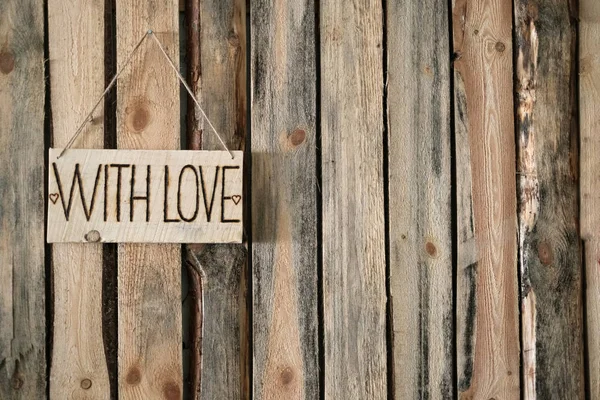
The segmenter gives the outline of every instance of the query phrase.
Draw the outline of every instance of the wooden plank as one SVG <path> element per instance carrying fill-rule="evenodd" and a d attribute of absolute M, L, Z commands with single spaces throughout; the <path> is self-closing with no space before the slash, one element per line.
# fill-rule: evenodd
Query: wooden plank
<path fill-rule="evenodd" d="M 247 317 L 247 244 L 226 244 L 222 245 L 193 245 L 187 246 L 192 284 L 197 281 L 201 292 L 195 300 L 195 305 L 202 301 L 202 308 L 195 317 L 201 322 L 201 332 L 196 326 L 193 333 L 196 349 L 192 349 L 191 374 L 192 392 L 195 399 L 249 399 L 249 337 Z M 187 0 L 186 13 L 188 32 L 188 51 L 187 56 L 190 86 L 221 135 L 230 148 L 238 150 L 244 149 L 247 129 L 246 116 L 246 5 L 244 0 Z M 206 123 L 197 109 L 193 112 L 188 112 L 188 148 L 212 150 L 221 149 L 221 145 L 214 134 L 209 131 L 203 136 Z"/>
<path fill-rule="evenodd" d="M 600 398 L 600 329 L 600 267 L 600 229 L 600 195 L 598 189 L 600 178 L 600 160 L 598 156 L 600 149 L 600 137 L 597 133 L 597 128 L 600 123 L 600 111 L 598 107 L 600 103 L 600 3 L 593 0 L 581 0 L 579 4 L 580 10 L 579 89 L 581 143 L 581 190 L 581 233 L 585 248 L 585 260 L 587 321 L 589 392 L 590 398 Z"/>
<path fill-rule="evenodd" d="M 55 244 L 52 249 L 54 293 L 53 351 L 50 378 L 50 398 L 79 398 L 104 399 L 109 397 L 110 388 L 102 335 L 102 244 Z M 75 1 L 60 1 L 50 0 L 48 6 L 48 16 L 51 98 L 53 125 L 53 144 L 64 147 L 104 90 L 104 4 L 85 4 Z M 102 148 L 104 144 L 103 119 L 103 110 L 99 107 L 92 123 L 87 125 L 73 147 L 90 148 Z"/>
<path fill-rule="evenodd" d="M 453 286 L 451 204 L 451 154 L 450 93 L 448 3 L 444 0 L 429 0 L 418 3 L 387 1 L 387 36 L 388 64 L 389 172 L 390 288 L 392 299 L 394 333 L 393 337 L 394 393 L 397 399 L 420 398 L 445 399 L 454 396 L 453 368 Z"/>
<path fill-rule="evenodd" d="M 460 184 L 471 182 L 471 187 L 457 187 L 458 199 L 458 219 L 457 326 L 458 390 L 461 398 L 488 398 L 518 399 L 520 394 L 519 381 L 519 338 L 517 272 L 515 154 L 513 108 L 512 7 L 510 2 L 495 0 L 455 0 L 453 4 L 453 37 L 455 80 L 455 112 L 457 136 L 457 177 Z M 462 152 L 461 145 L 470 150 L 466 158 Z"/>
<path fill-rule="evenodd" d="M 360 0 L 350 7 L 341 2 L 324 2 L 320 3 L 321 63 L 322 166 L 323 197 L 323 288 L 325 372 L 325 398 L 330 399 L 387 399 L 386 358 L 386 282 L 383 164 L 383 126 L 382 3 L 374 0 Z"/>
<path fill-rule="evenodd" d="M 123 399 L 142 399 L 159 397 L 171 399 L 180 399 L 183 391 L 182 372 L 181 323 L 181 249 L 180 245 L 154 244 L 120 244 L 118 248 L 119 266 L 118 282 L 119 336 L 118 358 L 119 366 L 119 396 Z M 117 122 L 117 144 L 119 149 L 176 149 L 180 148 L 179 125 L 179 83 L 175 74 L 155 44 L 148 40 L 133 58 L 129 69 L 124 72 L 118 85 Z M 142 36 L 149 28 L 153 29 L 173 61 L 178 65 L 178 0 L 116 0 L 117 24 L 117 64 L 122 65 Z"/>
<path fill-rule="evenodd" d="M 234 159 L 227 151 L 135 150 L 69 150 L 60 158 L 61 149 L 50 149 L 48 169 L 49 175 L 48 242 L 179 243 L 215 243 L 242 242 L 242 213 L 243 153 L 239 151 L 233 153 Z"/>
<path fill-rule="evenodd" d="M 253 392 L 256 399 L 277 399 L 281 398 L 314 399 L 319 397 L 318 319 L 317 198 L 316 160 L 317 130 L 315 118 L 316 110 L 315 11 L 313 1 L 284 2 L 265 0 L 258 0 L 251 3 L 251 44 L 252 142 L 252 195 L 253 335 Z"/>
<path fill-rule="evenodd" d="M 519 267 L 521 274 L 522 347 L 524 399 L 549 398 L 585 398 L 584 380 L 581 266 L 581 253 L 578 229 L 577 145 L 576 96 L 576 27 L 571 2 L 567 0 L 517 0 L 515 4 L 516 74 L 518 153 L 517 163 L 519 234 Z"/>
<path fill-rule="evenodd" d="M 46 359 L 44 233 L 44 185 L 43 178 L 44 136 L 44 71 L 43 2 L 32 0 L 9 0 L 0 2 L 0 159 L 4 163 L 0 173 L 0 280 L 2 287 L 0 294 L 0 399 L 46 399 Z"/>

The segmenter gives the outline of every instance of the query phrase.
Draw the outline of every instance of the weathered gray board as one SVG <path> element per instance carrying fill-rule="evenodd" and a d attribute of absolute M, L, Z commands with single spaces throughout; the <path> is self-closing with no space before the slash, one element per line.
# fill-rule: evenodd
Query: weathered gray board
<path fill-rule="evenodd" d="M 227 151 L 133 150 L 109 150 L 69 149 L 59 159 L 60 149 L 49 149 L 49 190 L 47 239 L 49 243 L 64 242 L 174 243 L 239 243 L 242 239 L 242 181 L 243 153 L 239 151 L 232 152 L 234 159 Z"/>

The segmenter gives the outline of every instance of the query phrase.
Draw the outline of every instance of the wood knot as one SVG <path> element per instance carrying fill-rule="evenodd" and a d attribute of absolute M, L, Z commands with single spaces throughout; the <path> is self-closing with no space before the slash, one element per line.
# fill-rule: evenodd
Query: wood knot
<path fill-rule="evenodd" d="M 11 380 L 11 385 L 14 390 L 20 390 L 24 384 L 23 379 L 17 376 L 14 376 Z"/>
<path fill-rule="evenodd" d="M 149 124 L 150 120 L 150 112 L 145 104 L 139 103 L 132 107 L 127 107 L 125 111 L 127 115 L 126 120 L 126 125 L 128 129 L 134 132 L 139 133 L 143 131 Z"/>
<path fill-rule="evenodd" d="M 428 254 L 432 257 L 435 257 L 437 254 L 437 249 L 435 245 L 431 242 L 428 241 L 425 246 L 425 249 Z"/>
<path fill-rule="evenodd" d="M 170 400 L 179 400 L 181 397 L 181 391 L 179 387 L 175 382 L 172 381 L 166 382 L 163 387 L 163 394 L 165 399 Z"/>
<path fill-rule="evenodd" d="M 238 36 L 234 31 L 230 31 L 227 40 L 229 44 L 229 45 L 236 48 L 240 46 L 239 34 Z"/>
<path fill-rule="evenodd" d="M 132 367 L 127 374 L 126 378 L 126 382 L 131 385 L 136 385 L 140 383 L 141 379 L 141 375 L 140 370 L 136 367 Z"/>
<path fill-rule="evenodd" d="M 80 383 L 81 388 L 85 390 L 86 390 L 90 389 L 92 385 L 92 381 L 91 380 L 86 378 L 87 379 L 83 379 Z"/>
<path fill-rule="evenodd" d="M 551 246 L 545 241 L 543 241 L 538 244 L 538 257 L 539 259 L 542 264 L 547 266 L 553 263 L 553 252 Z"/>
<path fill-rule="evenodd" d="M 506 47 L 505 44 L 499 41 L 495 44 L 495 47 L 496 51 L 500 52 L 500 53 L 504 52 Z"/>
<path fill-rule="evenodd" d="M 0 72 L 4 74 L 8 74 L 14 70 L 15 61 L 14 56 L 11 52 L 3 50 L 1 51 L 0 52 Z"/>
<path fill-rule="evenodd" d="M 98 242 L 101 240 L 101 236 L 99 232 L 96 230 L 92 230 L 86 234 L 85 235 L 84 237 L 87 242 L 94 242 L 92 243 Z"/>
<path fill-rule="evenodd" d="M 289 367 L 285 367 L 281 372 L 279 377 L 280 381 L 283 386 L 287 386 L 291 384 L 293 382 L 294 378 L 294 374 L 293 370 Z"/>
<path fill-rule="evenodd" d="M 306 132 L 302 129 L 296 129 L 289 135 L 288 139 L 292 146 L 296 147 L 297 146 L 298 146 L 304 142 L 306 137 Z"/>

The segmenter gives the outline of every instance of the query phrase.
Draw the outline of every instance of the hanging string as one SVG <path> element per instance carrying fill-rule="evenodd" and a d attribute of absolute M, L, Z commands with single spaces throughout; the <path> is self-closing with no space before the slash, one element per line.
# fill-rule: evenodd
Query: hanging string
<path fill-rule="evenodd" d="M 207 122 L 216 135 L 222 145 L 234 160 L 234 155 L 227 146 L 214 126 L 211 122 L 202 108 L 199 102 L 194 95 L 191 89 L 167 53 L 159 40 L 150 28 L 143 36 L 129 55 L 122 67 L 117 72 L 108 85 L 90 112 L 86 117 L 69 141 L 58 157 L 59 158 L 69 149 L 80 134 L 87 123 L 92 121 L 93 117 L 93 114 L 106 95 L 116 83 L 118 78 L 125 69 L 130 63 L 134 55 L 148 36 L 152 36 L 159 48 L 171 67 L 175 72 L 180 82 L 182 83 Z"/>

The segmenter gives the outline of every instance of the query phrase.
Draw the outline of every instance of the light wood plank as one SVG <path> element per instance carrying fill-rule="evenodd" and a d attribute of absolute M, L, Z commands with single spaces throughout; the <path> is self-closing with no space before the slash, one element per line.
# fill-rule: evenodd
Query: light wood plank
<path fill-rule="evenodd" d="M 395 399 L 419 398 L 442 399 L 450 398 L 454 395 L 453 368 L 453 285 L 451 209 L 451 155 L 450 92 L 448 6 L 446 0 L 428 0 L 419 3 L 388 1 L 387 12 L 387 46 L 388 50 L 389 186 L 390 271 L 394 334 L 393 352 Z"/>
<path fill-rule="evenodd" d="M 120 244 L 118 250 L 118 299 L 119 315 L 118 330 L 119 394 L 121 399 L 139 399 L 156 398 L 179 399 L 183 394 L 181 332 L 181 249 L 180 245 Z M 152 40 L 147 40 L 133 58 L 129 69 L 123 73 L 118 86 L 117 121 L 117 137 L 118 149 L 176 149 L 180 148 L 179 125 L 179 83 L 175 74 L 156 45 Z M 151 27 L 163 44 L 171 58 L 177 65 L 179 57 L 178 40 L 179 25 L 177 0 L 116 0 L 117 22 L 117 64 L 122 65 L 144 33 Z"/>
<path fill-rule="evenodd" d="M 594 0 L 581 0 L 579 4 L 580 8 L 579 90 L 581 145 L 581 158 L 580 162 L 581 172 L 581 234 L 585 244 L 587 327 L 587 336 L 589 386 L 591 398 L 600 398 L 600 328 L 600 271 L 599 267 L 600 261 L 600 196 L 598 188 L 600 183 L 600 136 L 597 132 L 600 121 L 600 3 Z"/>
<path fill-rule="evenodd" d="M 351 6 L 341 2 L 320 2 L 321 64 L 322 165 L 323 199 L 323 275 L 325 378 L 325 399 L 387 399 L 386 356 L 386 334 L 385 243 L 383 169 L 383 67 L 382 63 L 383 19 L 381 2 L 373 0 L 359 0 Z"/>
<path fill-rule="evenodd" d="M 453 36 L 457 146 L 457 178 L 462 185 L 471 181 L 471 187 L 457 187 L 458 199 L 458 219 L 457 322 L 458 390 L 461 399 L 482 398 L 519 399 L 519 337 L 517 276 L 515 155 L 513 105 L 512 20 L 512 6 L 510 2 L 495 0 L 454 0 L 453 5 Z M 469 153 L 465 158 L 460 146 L 467 146 Z"/>
<path fill-rule="evenodd" d="M 253 337 L 254 373 L 252 390 L 256 399 L 314 399 L 319 397 L 318 330 L 318 306 L 317 213 L 316 146 L 317 136 L 315 116 L 316 110 L 315 16 L 314 1 L 282 1 L 258 0 L 251 3 L 251 27 L 252 37 L 251 60 L 252 124 L 252 193 Z"/>
<path fill-rule="evenodd" d="M 230 245 L 188 246 L 188 260 L 197 279 L 202 279 L 201 285 L 204 316 L 196 315 L 202 319 L 202 332 L 193 332 L 202 346 L 192 354 L 191 382 L 194 398 L 211 399 L 246 399 L 250 397 L 249 382 L 249 326 L 247 314 L 247 244 Z M 244 150 L 247 129 L 246 114 L 247 99 L 246 86 L 246 5 L 244 0 L 187 0 L 188 51 L 187 55 L 189 84 L 230 149 Z M 196 108 L 195 112 L 188 111 L 188 149 L 221 150 L 221 145 Z"/>
<path fill-rule="evenodd" d="M 54 294 L 54 328 L 52 364 L 50 380 L 50 397 L 68 399 L 77 398 L 108 399 L 110 388 L 102 337 L 102 244 L 57 244 L 52 247 Z M 53 123 L 53 143 L 57 146 L 65 146 L 104 90 L 104 2 L 87 3 L 51 0 L 48 5 L 51 99 Z M 86 127 L 73 146 L 84 148 L 102 148 L 104 144 L 103 121 L 103 111 L 101 106 L 93 116 L 94 121 Z"/>
<path fill-rule="evenodd" d="M 15 399 L 46 399 L 46 360 L 44 230 L 44 180 L 43 176 L 44 138 L 44 64 L 43 2 L 34 0 L 9 0 L 0 2 L 0 158 L 4 166 L 0 169 L 0 388 L 0 398 L 8 400 Z"/>
<path fill-rule="evenodd" d="M 577 162 L 576 80 L 575 57 L 576 29 L 569 0 L 516 0 L 515 4 L 516 72 L 518 155 L 517 162 L 519 237 L 519 268 L 521 272 L 521 323 L 524 394 L 524 399 L 549 398 L 585 398 L 584 380 L 581 266 L 582 261 L 578 228 L 577 171 L 573 168 Z"/>

